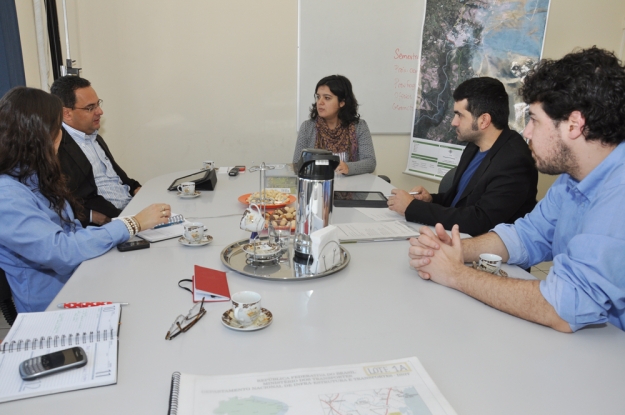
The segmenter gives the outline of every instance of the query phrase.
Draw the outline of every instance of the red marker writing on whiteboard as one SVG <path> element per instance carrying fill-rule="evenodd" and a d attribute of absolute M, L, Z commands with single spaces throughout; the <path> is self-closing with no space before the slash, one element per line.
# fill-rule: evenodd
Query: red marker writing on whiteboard
<path fill-rule="evenodd" d="M 57 304 L 58 309 L 59 308 L 64 308 L 68 309 L 73 308 L 82 308 L 100 306 L 113 304 L 113 302 L 75 302 L 73 303 L 65 303 Z M 130 304 L 128 303 L 117 303 L 123 306 L 128 305 Z"/>

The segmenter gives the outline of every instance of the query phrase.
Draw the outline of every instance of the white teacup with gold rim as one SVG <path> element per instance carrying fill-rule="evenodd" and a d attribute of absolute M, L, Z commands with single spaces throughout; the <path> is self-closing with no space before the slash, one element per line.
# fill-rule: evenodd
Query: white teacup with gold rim
<path fill-rule="evenodd" d="M 195 182 L 184 182 L 179 185 L 178 185 L 177 189 L 180 193 L 180 195 L 187 196 L 191 196 L 195 194 Z"/>
<path fill-rule="evenodd" d="M 232 306 L 232 313 L 235 320 L 243 327 L 247 327 L 255 323 L 261 313 L 261 295 L 252 291 L 242 291 L 233 294 L 231 298 Z"/>
<path fill-rule="evenodd" d="M 189 243 L 194 243 L 196 244 L 202 242 L 203 238 L 204 238 L 205 228 L 204 224 L 197 222 L 189 222 L 184 224 L 184 239 Z"/>
<path fill-rule="evenodd" d="M 502 263 L 502 259 L 499 255 L 487 253 L 482 253 L 484 254 L 480 254 L 480 257 L 478 265 L 478 269 L 487 272 L 494 274 L 498 273 L 501 267 Z"/>
<path fill-rule="evenodd" d="M 259 206 L 254 204 L 250 204 L 248 208 L 245 210 L 240 222 L 240 229 L 252 232 L 260 232 L 264 229 L 265 223 L 265 219 L 263 215 Z"/>

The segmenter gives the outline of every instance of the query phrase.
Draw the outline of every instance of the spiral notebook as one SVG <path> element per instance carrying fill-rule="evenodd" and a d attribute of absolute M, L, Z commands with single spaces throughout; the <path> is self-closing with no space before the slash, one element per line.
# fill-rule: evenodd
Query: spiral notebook
<path fill-rule="evenodd" d="M 246 374 L 207 376 L 176 372 L 172 373 L 168 415 L 231 414 L 391 414 L 457 415 L 417 358 L 413 356 L 408 358 L 377 362 L 324 367 L 306 368 Z"/>
<path fill-rule="evenodd" d="M 118 331 L 121 314 L 121 307 L 118 303 L 104 306 L 61 310 L 57 311 L 19 314 L 5 339 L 0 345 L 0 402 L 4 402 L 43 395 L 113 384 L 117 383 Z M 84 367 L 69 370 L 35 380 L 29 381 L 22 380 L 19 373 L 19 364 L 27 359 L 75 346 L 80 346 L 86 351 L 88 362 Z"/>
<path fill-rule="evenodd" d="M 168 223 L 164 224 L 158 225 L 151 229 L 139 232 L 137 236 L 152 243 L 174 238 L 182 236 L 184 232 L 184 225 L 185 220 L 183 216 L 184 215 L 173 213 L 169 219 Z"/>

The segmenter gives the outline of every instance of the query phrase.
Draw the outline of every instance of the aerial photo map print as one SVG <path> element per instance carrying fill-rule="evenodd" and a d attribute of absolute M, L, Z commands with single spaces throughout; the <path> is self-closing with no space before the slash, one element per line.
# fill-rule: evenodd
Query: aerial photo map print
<path fill-rule="evenodd" d="M 446 156 L 441 154 L 440 161 L 447 162 L 452 168 L 463 147 L 451 150 L 462 144 L 457 141 L 455 128 L 451 126 L 453 115 L 453 90 L 464 80 L 475 77 L 488 76 L 502 80 L 510 97 L 510 128 L 520 131 L 524 128 L 526 107 L 517 93 L 525 74 L 540 60 L 549 7 L 549 0 L 440 0 L 427 2 L 422 36 L 421 59 L 417 84 L 416 102 L 412 136 L 411 155 L 408 160 L 407 172 L 441 176 L 448 168 L 438 169 L 431 163 L 439 159 L 432 148 L 414 153 L 415 143 L 424 139 L 440 143 Z M 427 156 L 422 162 L 430 161 L 424 165 L 413 158 L 420 153 Z M 448 147 L 444 143 L 453 145 Z"/>

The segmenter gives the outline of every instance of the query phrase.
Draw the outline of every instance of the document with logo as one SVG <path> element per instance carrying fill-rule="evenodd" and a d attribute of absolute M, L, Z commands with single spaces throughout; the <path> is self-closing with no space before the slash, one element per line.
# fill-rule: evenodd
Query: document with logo
<path fill-rule="evenodd" d="M 201 376 L 175 372 L 172 377 L 169 414 L 185 415 L 206 414 L 283 414 L 290 413 L 302 415 L 335 414 L 403 414 L 426 415 L 452 415 L 457 414 L 437 387 L 417 358 L 411 357 L 391 361 L 317 368 L 298 369 L 270 372 L 220 376 Z"/>

